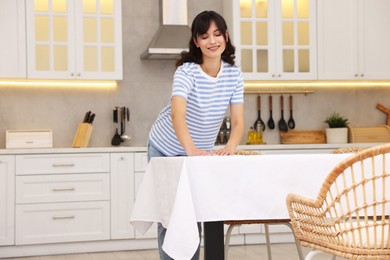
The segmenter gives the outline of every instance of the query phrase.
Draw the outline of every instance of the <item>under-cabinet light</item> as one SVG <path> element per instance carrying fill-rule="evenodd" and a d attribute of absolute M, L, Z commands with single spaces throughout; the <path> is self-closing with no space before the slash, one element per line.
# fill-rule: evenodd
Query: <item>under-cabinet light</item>
<path fill-rule="evenodd" d="M 309 87 L 312 88 L 360 88 L 383 87 L 390 87 L 390 81 L 245 81 L 244 85 L 246 90 L 252 90 L 256 89 L 273 87 L 288 88 L 292 87 L 295 88 L 301 88 L 305 89 Z"/>
<path fill-rule="evenodd" d="M 5 80 L 0 80 L 0 86 L 9 87 L 26 87 L 49 88 L 56 88 L 60 87 L 65 88 L 75 88 L 86 89 L 84 88 L 93 89 L 114 89 L 118 85 L 116 81 L 75 81 L 71 80 L 67 81 L 49 80 L 30 80 L 10 79 Z"/>

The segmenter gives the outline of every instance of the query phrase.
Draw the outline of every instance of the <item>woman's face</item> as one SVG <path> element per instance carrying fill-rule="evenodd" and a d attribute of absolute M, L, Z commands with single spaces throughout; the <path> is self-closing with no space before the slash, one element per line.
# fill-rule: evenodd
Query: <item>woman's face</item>
<path fill-rule="evenodd" d="M 220 58 L 226 47 L 226 42 L 228 40 L 228 36 L 226 32 L 226 41 L 225 39 L 222 33 L 217 27 L 214 21 L 213 22 L 212 21 L 208 30 L 205 34 L 199 35 L 194 41 L 197 47 L 200 48 L 202 53 L 204 57 L 213 58 Z"/>

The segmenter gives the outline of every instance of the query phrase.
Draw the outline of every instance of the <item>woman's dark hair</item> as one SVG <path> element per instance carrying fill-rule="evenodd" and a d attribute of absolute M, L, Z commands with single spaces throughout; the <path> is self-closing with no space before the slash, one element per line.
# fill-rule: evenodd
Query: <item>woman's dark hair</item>
<path fill-rule="evenodd" d="M 199 64 L 203 64 L 203 59 L 201 50 L 195 45 L 194 40 L 196 40 L 199 35 L 206 34 L 212 22 L 215 22 L 216 26 L 221 32 L 226 41 L 226 37 L 227 27 L 226 23 L 223 17 L 219 14 L 213 11 L 203 11 L 195 17 L 192 24 L 191 29 L 192 36 L 189 42 L 189 51 L 187 52 L 185 51 L 181 53 L 181 57 L 176 61 L 176 68 L 186 62 L 193 62 Z M 226 47 L 224 51 L 221 56 L 224 61 L 232 65 L 236 64 L 234 60 L 235 56 L 235 48 L 229 39 L 226 43 Z"/>

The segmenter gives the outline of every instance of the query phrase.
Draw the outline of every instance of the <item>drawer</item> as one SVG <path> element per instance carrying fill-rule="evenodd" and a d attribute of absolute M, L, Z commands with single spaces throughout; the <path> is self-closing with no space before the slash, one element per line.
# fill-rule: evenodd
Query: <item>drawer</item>
<path fill-rule="evenodd" d="M 69 174 L 65 175 L 46 175 L 16 176 L 16 204 L 27 203 L 73 202 L 80 201 L 85 201 L 110 200 L 110 190 L 109 174 Z"/>
<path fill-rule="evenodd" d="M 137 172 L 144 172 L 146 169 L 147 163 L 148 165 L 147 158 L 147 153 L 135 153 L 134 156 L 134 170 Z"/>
<path fill-rule="evenodd" d="M 99 153 L 84 153 L 80 154 L 51 154 L 29 155 L 16 155 L 16 175 L 50 174 L 73 173 L 98 173 L 109 172 L 109 154 Z"/>
<path fill-rule="evenodd" d="M 110 217 L 109 202 L 79 202 L 75 203 L 38 204 L 16 205 L 16 226 L 15 239 L 16 245 L 31 244 L 54 243 L 79 241 L 108 240 L 110 237 Z"/>

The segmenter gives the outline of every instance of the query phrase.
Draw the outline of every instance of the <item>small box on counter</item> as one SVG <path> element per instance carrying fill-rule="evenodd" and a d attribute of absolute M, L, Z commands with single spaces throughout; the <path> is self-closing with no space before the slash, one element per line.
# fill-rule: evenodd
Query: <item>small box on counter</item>
<path fill-rule="evenodd" d="M 6 130 L 6 148 L 53 148 L 53 143 L 52 130 Z"/>

